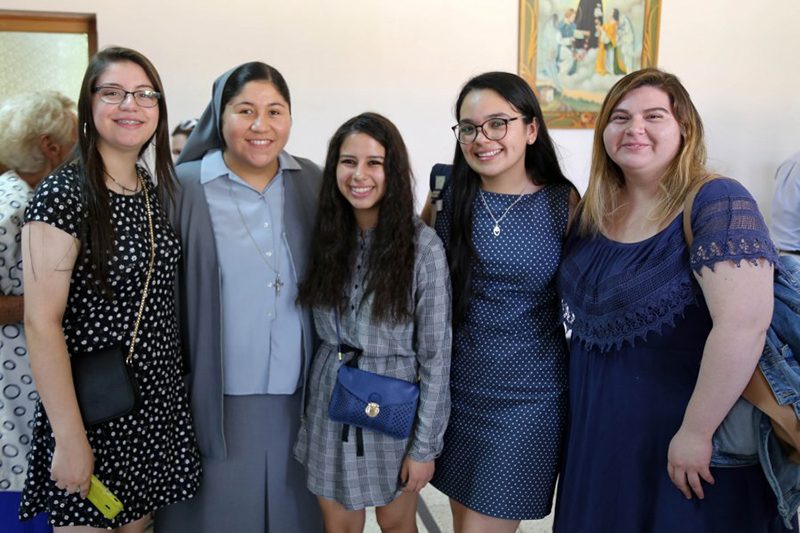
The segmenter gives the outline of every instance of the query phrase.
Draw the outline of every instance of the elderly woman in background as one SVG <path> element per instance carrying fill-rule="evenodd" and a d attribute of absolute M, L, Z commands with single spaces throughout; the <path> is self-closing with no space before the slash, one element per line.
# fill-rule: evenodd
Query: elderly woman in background
<path fill-rule="evenodd" d="M 712 437 L 748 384 L 763 348 L 773 308 L 773 268 L 777 255 L 755 200 L 739 182 L 724 177 L 709 181 L 702 122 L 685 88 L 674 75 L 646 68 L 622 78 L 608 93 L 597 120 L 589 185 L 566 245 L 558 283 L 572 331 L 569 377 L 569 433 L 559 487 L 554 531 L 559 532 L 669 533 L 678 531 L 698 533 L 725 532 L 772 533 L 784 530 L 771 489 L 757 461 L 732 464 L 712 455 Z M 700 187 L 691 209 L 692 245 L 687 245 L 682 229 L 682 210 L 689 193 Z"/>
<path fill-rule="evenodd" d="M 0 363 L 3 369 L 0 384 L 6 392 L 0 401 L 0 450 L 0 531 L 6 533 L 43 532 L 51 530 L 44 513 L 28 524 L 19 522 L 17 511 L 27 468 L 26 456 L 31 442 L 31 426 L 37 393 L 32 379 L 23 326 L 23 286 L 20 241 L 25 209 L 37 184 L 65 160 L 77 140 L 77 119 L 74 101 L 54 91 L 24 93 L 0 103 L 0 166 L 9 169 L 0 176 L 0 325 Z"/>

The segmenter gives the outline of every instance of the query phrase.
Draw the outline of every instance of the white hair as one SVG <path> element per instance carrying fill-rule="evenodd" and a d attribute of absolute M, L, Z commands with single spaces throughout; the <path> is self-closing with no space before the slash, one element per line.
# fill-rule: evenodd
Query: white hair
<path fill-rule="evenodd" d="M 70 99 L 55 91 L 47 90 L 22 94 L 8 99 L 0 103 L 0 165 L 24 173 L 33 173 L 42 171 L 46 163 L 46 159 L 40 148 L 39 140 L 42 135 L 49 135 L 60 144 L 67 144 L 74 136 L 74 130 L 76 126 L 75 103 Z"/>

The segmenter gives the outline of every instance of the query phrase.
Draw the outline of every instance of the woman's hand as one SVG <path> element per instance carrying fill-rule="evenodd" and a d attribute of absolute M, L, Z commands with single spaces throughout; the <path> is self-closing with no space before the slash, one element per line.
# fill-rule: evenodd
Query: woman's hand
<path fill-rule="evenodd" d="M 94 456 L 86 436 L 82 434 L 74 438 L 56 442 L 51 467 L 51 478 L 55 483 L 57 487 L 69 493 L 79 492 L 82 498 L 86 498 L 89 488 L 90 479 L 93 472 L 94 462 Z"/>
<path fill-rule="evenodd" d="M 433 475 L 435 466 L 433 461 L 425 462 L 418 462 L 407 456 L 404 460 L 400 472 L 401 490 L 405 492 L 420 492 L 425 485 L 429 482 Z"/>
<path fill-rule="evenodd" d="M 670 442 L 668 453 L 668 472 L 671 480 L 687 499 L 692 499 L 692 491 L 698 498 L 703 499 L 704 495 L 701 479 L 713 485 L 715 481 L 709 469 L 712 452 L 711 436 L 695 435 L 682 426 Z"/>

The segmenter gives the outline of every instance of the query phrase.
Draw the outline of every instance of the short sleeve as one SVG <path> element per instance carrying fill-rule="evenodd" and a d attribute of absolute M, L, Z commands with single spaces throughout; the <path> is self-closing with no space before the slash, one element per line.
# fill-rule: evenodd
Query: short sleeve
<path fill-rule="evenodd" d="M 85 216 L 85 205 L 81 198 L 78 168 L 76 164 L 70 164 L 63 167 L 53 174 L 45 178 L 39 185 L 26 211 L 25 222 L 41 221 L 57 228 L 79 239 L 83 220 Z"/>
<path fill-rule="evenodd" d="M 726 178 L 712 180 L 703 186 L 695 199 L 692 210 L 692 230 L 694 238 L 690 251 L 692 269 L 699 273 L 704 265 L 713 270 L 715 263 L 728 260 L 738 264 L 743 260 L 754 262 L 760 259 L 765 259 L 773 265 L 777 259 L 777 252 L 769 236 L 768 228 L 753 197 L 741 184 L 734 180 Z"/>

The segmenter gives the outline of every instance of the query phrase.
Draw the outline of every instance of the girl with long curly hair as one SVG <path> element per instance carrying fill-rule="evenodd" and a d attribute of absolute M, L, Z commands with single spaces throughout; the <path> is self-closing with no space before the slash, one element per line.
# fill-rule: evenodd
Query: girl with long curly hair
<path fill-rule="evenodd" d="M 351 531 L 364 529 L 365 507 L 376 506 L 377 519 L 383 530 L 414 531 L 417 494 L 433 475 L 434 460 L 440 453 L 449 412 L 450 320 L 450 284 L 444 248 L 435 233 L 414 215 L 412 177 L 406 148 L 397 128 L 383 116 L 366 112 L 345 122 L 330 141 L 322 182 L 309 274 L 299 289 L 299 302 L 312 307 L 316 328 L 322 342 L 313 361 L 309 381 L 309 398 L 294 454 L 308 469 L 308 488 L 318 497 L 327 531 Z M 350 360 L 357 351 L 359 369 L 412 382 L 419 378 L 419 404 L 411 436 L 403 440 L 370 430 L 348 431 L 328 417 L 328 406 L 339 368 Z M 339 345 L 348 347 L 342 361 L 337 355 Z"/>

